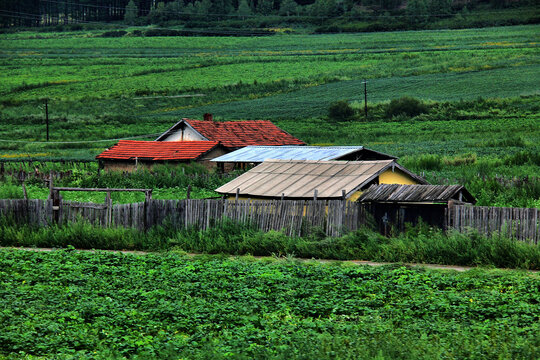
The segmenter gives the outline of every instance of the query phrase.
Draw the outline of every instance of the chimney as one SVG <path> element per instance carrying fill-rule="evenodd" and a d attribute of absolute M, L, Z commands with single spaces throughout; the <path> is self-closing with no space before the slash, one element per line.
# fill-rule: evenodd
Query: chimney
<path fill-rule="evenodd" d="M 213 115 L 210 113 L 206 113 L 203 115 L 204 121 L 213 121 Z"/>

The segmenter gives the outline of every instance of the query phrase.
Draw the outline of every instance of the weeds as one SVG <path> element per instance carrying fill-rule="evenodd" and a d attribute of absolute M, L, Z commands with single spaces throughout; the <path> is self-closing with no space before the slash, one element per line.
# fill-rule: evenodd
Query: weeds
<path fill-rule="evenodd" d="M 489 237 L 482 236 L 474 232 L 463 234 L 452 232 L 448 234 L 430 229 L 414 228 L 403 234 L 388 238 L 367 229 L 358 230 L 338 238 L 326 237 L 316 233 L 303 237 L 290 237 L 278 231 L 262 232 L 248 225 L 242 225 L 232 222 L 226 222 L 221 226 L 202 231 L 193 228 L 177 231 L 168 226 L 156 227 L 146 232 L 140 232 L 133 229 L 117 228 L 98 228 L 82 221 L 71 225 L 36 228 L 26 225 L 15 225 L 5 219 L 0 226 L 0 245 L 5 246 L 50 247 L 66 247 L 70 245 L 81 249 L 174 250 L 197 253 L 266 256 L 286 256 L 293 255 L 302 258 L 309 258 L 347 260 L 367 260 L 389 262 L 403 262 L 432 263 L 452 265 L 507 267 L 511 268 L 540 269 L 540 247 L 494 235 Z"/>

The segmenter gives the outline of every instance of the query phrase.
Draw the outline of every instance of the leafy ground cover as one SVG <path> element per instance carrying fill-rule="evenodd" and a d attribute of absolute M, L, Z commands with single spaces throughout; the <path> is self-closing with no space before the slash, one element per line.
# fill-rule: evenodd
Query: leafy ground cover
<path fill-rule="evenodd" d="M 83 253 L 68 251 L 45 253 L 2 249 L 0 253 L 0 323 L 0 354 L 10 359 L 28 356 L 40 358 L 165 358 L 215 359 L 228 358 L 289 358 L 419 359 L 450 358 L 463 359 L 538 358 L 540 345 L 539 311 L 540 284 L 538 275 L 512 271 L 475 270 L 464 273 L 432 271 L 394 266 L 381 268 L 298 263 L 294 261 L 256 261 L 248 259 L 188 258 L 173 253 L 141 256 L 105 253 Z"/>

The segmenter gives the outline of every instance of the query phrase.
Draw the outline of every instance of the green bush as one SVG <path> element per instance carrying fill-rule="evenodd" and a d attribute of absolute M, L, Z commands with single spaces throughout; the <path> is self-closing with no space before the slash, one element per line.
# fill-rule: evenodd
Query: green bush
<path fill-rule="evenodd" d="M 349 121 L 353 119 L 355 115 L 355 110 L 349 105 L 347 101 L 340 100 L 342 101 L 337 101 L 330 104 L 328 111 L 328 117 L 335 121 Z"/>
<path fill-rule="evenodd" d="M 409 117 L 413 117 L 421 114 L 429 112 L 429 107 L 421 101 L 417 99 L 410 97 L 406 96 L 398 99 L 393 99 L 388 105 L 385 113 L 387 118 L 395 117 L 401 115 L 405 115 Z"/>
<path fill-rule="evenodd" d="M 101 34 L 100 37 L 104 37 L 109 38 L 114 37 L 114 38 L 118 37 L 122 37 L 127 34 L 127 32 L 123 30 L 118 30 L 120 31 L 107 31 Z"/>

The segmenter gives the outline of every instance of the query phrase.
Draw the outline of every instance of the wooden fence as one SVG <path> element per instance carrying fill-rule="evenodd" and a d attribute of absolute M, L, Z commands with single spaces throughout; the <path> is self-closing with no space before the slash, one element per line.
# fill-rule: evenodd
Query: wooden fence
<path fill-rule="evenodd" d="M 303 236 L 313 229 L 323 230 L 328 236 L 339 236 L 348 231 L 353 231 L 365 225 L 371 211 L 369 207 L 363 204 L 339 200 L 300 201 L 284 200 L 262 201 L 209 199 L 203 200 L 159 200 L 149 199 L 144 202 L 112 205 L 111 201 L 101 204 L 61 201 L 59 206 L 54 204 L 52 200 L 0 200 L 0 215 L 12 216 L 15 222 L 44 226 L 56 223 L 67 223 L 82 219 L 99 226 L 108 227 L 131 227 L 144 230 L 156 225 L 168 224 L 178 229 L 192 226 L 203 230 L 221 225 L 227 219 L 241 223 L 249 223 L 264 231 L 275 230 L 283 230 L 286 234 Z M 540 238 L 540 209 L 483 207 L 465 206 L 460 205 L 448 208 L 446 222 L 447 226 L 463 233 L 473 228 L 486 235 L 498 233 L 515 239 L 529 241 L 537 244 Z"/>
<path fill-rule="evenodd" d="M 217 226 L 228 220 L 241 223 L 249 223 L 264 231 L 282 230 L 289 235 L 304 235 L 314 229 L 320 229 L 330 236 L 338 236 L 348 231 L 354 231 L 363 225 L 365 217 L 364 209 L 355 203 L 338 200 L 328 201 L 262 201 L 209 199 L 203 200 L 158 200 L 150 199 L 144 202 L 112 205 L 109 201 L 103 204 L 72 202 L 63 200 L 58 204 L 52 200 L 0 200 L 0 214 L 10 216 L 14 221 L 41 226 L 45 226 L 55 223 L 63 224 L 82 219 L 99 226 L 133 227 L 142 230 L 165 223 L 178 229 L 194 226 L 202 230 Z"/>
<path fill-rule="evenodd" d="M 540 209 L 532 208 L 515 208 L 472 206 L 458 205 L 449 208 L 447 219 L 448 228 L 452 228 L 462 232 L 466 231 L 469 229 L 474 229 L 483 234 L 488 235 L 496 233 L 510 238 L 532 242 L 538 244 L 540 237 Z"/>

